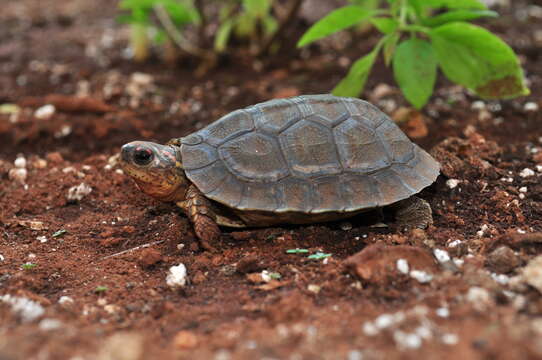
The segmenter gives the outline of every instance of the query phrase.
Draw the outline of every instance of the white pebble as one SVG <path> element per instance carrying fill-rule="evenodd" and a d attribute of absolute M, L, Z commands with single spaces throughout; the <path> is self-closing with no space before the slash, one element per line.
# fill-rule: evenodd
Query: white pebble
<path fill-rule="evenodd" d="M 62 322 L 57 319 L 45 318 L 40 321 L 39 326 L 40 330 L 47 331 L 54 330 L 58 329 L 62 327 Z"/>
<path fill-rule="evenodd" d="M 74 301 L 71 297 L 67 296 L 61 296 L 58 301 L 59 304 L 64 305 L 69 304 L 73 304 L 74 302 Z"/>
<path fill-rule="evenodd" d="M 79 201 L 83 199 L 84 197 L 92 192 L 92 188 L 88 185 L 84 183 L 72 187 L 68 189 L 67 199 L 71 201 Z"/>
<path fill-rule="evenodd" d="M 397 269 L 397 270 L 403 274 L 408 274 L 409 272 L 409 265 L 406 259 L 398 259 L 396 263 Z"/>
<path fill-rule="evenodd" d="M 379 333 L 379 329 L 371 322 L 365 322 L 362 328 L 363 333 L 368 336 L 374 336 L 378 334 Z"/>
<path fill-rule="evenodd" d="M 459 267 L 463 266 L 464 262 L 464 260 L 459 258 L 453 258 L 453 261 L 456 266 Z"/>
<path fill-rule="evenodd" d="M 416 349 L 420 348 L 422 344 L 422 340 L 420 336 L 416 334 L 406 333 L 402 331 L 398 330 L 394 332 L 393 337 L 398 346 L 405 348 L 412 349 Z"/>
<path fill-rule="evenodd" d="M 522 274 L 523 279 L 530 285 L 537 289 L 540 292 L 542 292 L 542 255 L 540 255 L 530 260 L 526 267 L 523 269 Z"/>
<path fill-rule="evenodd" d="M 524 168 L 519 174 L 520 177 L 525 178 L 530 177 L 535 175 L 535 173 L 532 169 L 526 168 Z"/>
<path fill-rule="evenodd" d="M 519 192 L 524 193 L 526 193 L 528 191 L 527 187 L 524 186 L 524 187 L 519 188 Z"/>
<path fill-rule="evenodd" d="M 27 298 L 23 297 L 12 296 L 8 294 L 6 295 L 0 296 L 0 301 L 11 306 L 11 311 L 21 318 L 22 322 L 31 322 L 37 319 L 43 315 L 45 311 L 43 307 L 38 303 Z"/>
<path fill-rule="evenodd" d="M 467 301 L 471 302 L 480 307 L 485 307 L 490 301 L 491 300 L 489 292 L 485 289 L 480 287 L 472 286 L 468 291 L 466 297 Z"/>
<path fill-rule="evenodd" d="M 527 232 L 525 230 L 518 228 L 517 231 L 519 234 L 524 234 Z"/>
<path fill-rule="evenodd" d="M 166 282 L 169 287 L 173 289 L 184 287 L 187 283 L 187 271 L 185 265 L 181 263 L 180 265 L 170 267 L 166 278 Z"/>
<path fill-rule="evenodd" d="M 375 326 L 379 329 L 384 329 L 389 327 L 394 324 L 395 320 L 394 321 L 394 316 L 390 314 L 382 314 L 375 319 Z"/>
<path fill-rule="evenodd" d="M 483 224 L 481 227 L 481 229 L 477 232 L 477 236 L 480 237 L 482 237 L 487 229 L 488 229 L 488 225 L 487 224 Z"/>
<path fill-rule="evenodd" d="M 455 240 L 453 240 L 448 243 L 447 246 L 451 248 L 455 248 L 456 247 L 460 244 L 461 244 L 461 240 L 457 239 Z"/>
<path fill-rule="evenodd" d="M 414 278 L 416 280 L 421 283 L 426 283 L 430 282 L 433 278 L 434 277 L 430 274 L 424 271 L 416 270 L 412 270 L 410 273 L 410 277 Z"/>
<path fill-rule="evenodd" d="M 440 263 L 445 263 L 450 261 L 450 257 L 448 252 L 447 251 L 436 248 L 435 248 L 433 252 L 435 257 L 438 261 Z"/>
<path fill-rule="evenodd" d="M 437 308 L 435 312 L 437 316 L 444 318 L 448 318 L 450 314 L 450 312 L 448 308 L 444 307 Z"/>
<path fill-rule="evenodd" d="M 494 273 L 490 273 L 491 277 L 498 283 L 502 285 L 506 285 L 509 283 L 510 279 L 507 275 Z"/>
<path fill-rule="evenodd" d="M 26 168 L 27 164 L 27 163 L 26 159 L 22 156 L 20 156 L 16 158 L 14 162 L 15 167 L 20 168 Z"/>
<path fill-rule="evenodd" d="M 5 259 L 5 258 L 1 253 L 0 255 L 0 261 L 4 261 Z"/>
<path fill-rule="evenodd" d="M 36 237 L 36 239 L 37 240 L 41 243 L 46 243 L 48 241 L 46 236 L 40 236 Z"/>
<path fill-rule="evenodd" d="M 538 172 L 542 172 L 542 165 L 536 165 L 536 169 Z"/>
<path fill-rule="evenodd" d="M 9 170 L 8 177 L 12 180 L 16 181 L 22 184 L 24 184 L 26 180 L 28 175 L 28 171 L 24 168 L 13 168 Z"/>
<path fill-rule="evenodd" d="M 449 345 L 454 345 L 458 343 L 459 339 L 457 335 L 456 334 L 448 333 L 446 334 L 444 334 L 441 339 L 444 344 Z"/>
<path fill-rule="evenodd" d="M 524 104 L 524 111 L 529 112 L 534 112 L 539 110 L 539 107 L 537 103 L 533 102 L 528 102 Z"/>
<path fill-rule="evenodd" d="M 471 105 L 471 109 L 476 110 L 482 110 L 486 108 L 486 104 L 482 101 L 481 101 L 477 100 L 479 101 L 474 101 Z"/>
<path fill-rule="evenodd" d="M 460 182 L 458 179 L 449 179 L 446 181 L 446 185 L 451 189 L 455 189 L 453 188 L 457 187 Z"/>
<path fill-rule="evenodd" d="M 53 106 L 55 105 L 48 104 L 39 108 L 34 112 L 34 116 L 39 119 L 44 120 L 51 118 L 54 114 L 56 110 L 57 109 Z"/>

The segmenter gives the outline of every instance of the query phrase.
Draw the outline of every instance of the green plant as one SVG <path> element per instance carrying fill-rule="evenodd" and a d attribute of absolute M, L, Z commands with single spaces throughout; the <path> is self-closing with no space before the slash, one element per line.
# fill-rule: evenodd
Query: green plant
<path fill-rule="evenodd" d="M 33 268 L 37 267 L 37 264 L 33 263 L 23 263 L 25 264 L 21 264 L 23 265 L 21 266 L 23 270 L 28 270 L 26 271 L 30 270 L 35 269 Z"/>
<path fill-rule="evenodd" d="M 136 61 L 144 61 L 149 55 L 149 44 L 150 46 L 149 33 L 154 32 L 153 42 L 160 44 L 166 43 L 166 50 L 172 37 L 175 41 L 184 41 L 179 30 L 189 24 L 198 24 L 200 21 L 199 13 L 190 0 L 122 0 L 119 4 L 119 8 L 128 12 L 117 18 L 121 22 L 130 24 L 131 28 L 131 38 L 130 42 L 133 53 L 133 56 Z M 154 22 L 153 13 L 158 18 L 159 26 Z"/>
<path fill-rule="evenodd" d="M 220 24 L 215 37 L 214 47 L 216 52 L 222 52 L 226 49 L 232 33 L 241 38 L 246 38 L 250 39 L 253 51 L 258 51 L 257 46 L 262 43 L 264 39 L 270 38 L 278 29 L 278 22 L 271 13 L 273 0 L 235 0 L 229 1 L 221 7 L 219 17 Z"/>
<path fill-rule="evenodd" d="M 105 286 L 103 286 L 99 285 L 101 286 L 97 286 L 94 290 L 95 293 L 100 294 L 107 292 L 108 288 Z"/>
<path fill-rule="evenodd" d="M 433 92 L 439 67 L 448 79 L 471 90 L 482 98 L 493 99 L 511 98 L 529 94 L 518 58 L 510 47 L 498 37 L 484 28 L 468 23 L 468 21 L 483 17 L 497 17 L 497 13 L 488 10 L 485 4 L 478 0 L 387 0 L 383 9 L 366 8 L 363 1 L 334 10 L 314 24 L 299 40 L 298 47 L 305 46 L 315 41 L 365 21 L 370 21 L 383 36 L 371 51 L 353 63 L 348 73 L 333 90 L 333 94 L 341 96 L 360 96 L 377 56 L 382 52 L 385 64 L 392 65 L 394 76 L 406 99 L 417 108 L 424 107 Z"/>

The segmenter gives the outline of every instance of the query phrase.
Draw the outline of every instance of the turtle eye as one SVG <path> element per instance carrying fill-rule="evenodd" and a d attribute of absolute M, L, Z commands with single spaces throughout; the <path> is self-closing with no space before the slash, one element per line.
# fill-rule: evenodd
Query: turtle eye
<path fill-rule="evenodd" d="M 153 153 L 150 149 L 146 148 L 136 148 L 134 154 L 134 162 L 138 165 L 142 166 L 147 165 L 150 163 L 153 158 Z"/>

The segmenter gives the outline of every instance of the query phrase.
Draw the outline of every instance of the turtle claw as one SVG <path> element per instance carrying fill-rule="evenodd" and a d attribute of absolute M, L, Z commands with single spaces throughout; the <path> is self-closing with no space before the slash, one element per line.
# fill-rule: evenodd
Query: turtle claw
<path fill-rule="evenodd" d="M 395 215 L 397 222 L 401 229 L 412 229 L 416 228 L 425 229 L 433 223 L 432 211 L 430 205 L 426 200 L 414 196 L 400 202 L 396 206 L 397 210 Z"/>

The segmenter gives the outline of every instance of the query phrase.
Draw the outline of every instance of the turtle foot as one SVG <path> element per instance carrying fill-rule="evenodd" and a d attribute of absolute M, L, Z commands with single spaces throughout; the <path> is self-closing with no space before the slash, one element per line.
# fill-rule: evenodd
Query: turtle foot
<path fill-rule="evenodd" d="M 398 224 L 402 229 L 411 229 L 415 228 L 426 229 L 428 226 L 433 224 L 432 210 L 429 204 L 426 200 L 414 196 L 400 202 L 396 206 L 397 208 L 395 216 Z"/>

